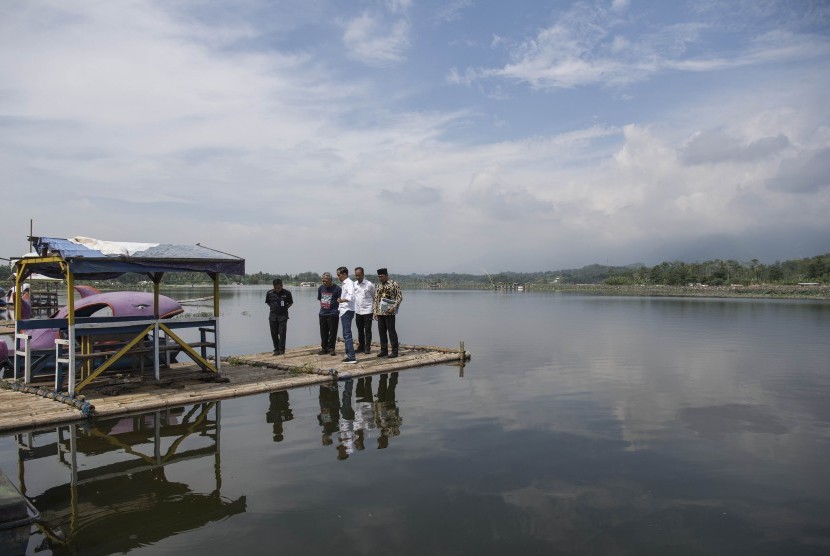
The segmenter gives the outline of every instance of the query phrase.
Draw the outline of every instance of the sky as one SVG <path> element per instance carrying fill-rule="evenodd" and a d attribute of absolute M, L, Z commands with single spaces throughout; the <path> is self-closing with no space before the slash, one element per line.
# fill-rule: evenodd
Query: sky
<path fill-rule="evenodd" d="M 390 274 L 559 270 L 584 266 L 724 259 L 769 263 L 830 253 L 830 0 L 603 0 L 599 1 L 393 0 L 0 0 L 0 181 L 5 202 L 0 257 L 25 254 L 31 220 L 35 236 L 203 245 L 246 258 L 247 272 L 290 273 L 331 271 L 339 266 L 389 267 Z"/>

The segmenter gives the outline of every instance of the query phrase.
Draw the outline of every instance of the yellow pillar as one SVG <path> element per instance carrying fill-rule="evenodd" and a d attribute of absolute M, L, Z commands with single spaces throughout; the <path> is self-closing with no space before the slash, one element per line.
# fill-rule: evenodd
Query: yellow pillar
<path fill-rule="evenodd" d="M 24 261 L 18 261 L 15 275 L 14 318 L 16 321 L 22 319 L 21 287 L 25 280 L 26 270 L 26 265 Z"/>
<path fill-rule="evenodd" d="M 159 295 L 160 283 L 163 277 L 164 273 L 158 272 L 152 274 L 154 297 L 154 308 L 153 313 L 154 317 L 153 338 L 153 360 L 154 376 L 156 380 L 160 380 L 160 334 L 159 321 L 160 317 L 159 312 Z"/>
<path fill-rule="evenodd" d="M 73 327 L 75 323 L 74 304 L 74 276 L 69 267 L 68 263 L 60 264 L 64 273 L 67 284 L 67 294 L 68 324 Z"/>
<path fill-rule="evenodd" d="M 76 360 L 75 356 L 76 346 L 74 300 L 74 275 L 70 267 L 69 261 L 60 265 L 65 277 L 67 284 L 67 311 L 68 331 L 67 335 L 69 342 L 68 367 L 68 391 L 73 397 L 75 393 L 76 371 Z M 89 348 L 91 354 L 91 344 L 82 341 L 81 350 L 82 354 Z"/>

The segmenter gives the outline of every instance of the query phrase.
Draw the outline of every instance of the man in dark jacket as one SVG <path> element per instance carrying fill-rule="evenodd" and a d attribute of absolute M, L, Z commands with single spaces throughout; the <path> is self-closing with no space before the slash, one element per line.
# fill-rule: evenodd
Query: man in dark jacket
<path fill-rule="evenodd" d="M 317 298 L 320 303 L 319 320 L 321 340 L 321 350 L 317 353 L 321 355 L 329 354 L 335 356 L 335 347 L 339 318 L 339 304 L 338 300 L 341 296 L 342 292 L 340 286 L 333 283 L 332 273 L 326 272 L 322 276 L 322 285 L 318 287 L 318 294 Z"/>
<path fill-rule="evenodd" d="M 274 355 L 280 355 L 285 353 L 286 336 L 288 315 L 288 310 L 293 303 L 293 298 L 291 292 L 283 288 L 282 280 L 276 278 L 273 282 L 273 289 L 267 292 L 265 302 L 270 307 L 269 318 L 269 322 L 271 335 L 274 351 Z"/>

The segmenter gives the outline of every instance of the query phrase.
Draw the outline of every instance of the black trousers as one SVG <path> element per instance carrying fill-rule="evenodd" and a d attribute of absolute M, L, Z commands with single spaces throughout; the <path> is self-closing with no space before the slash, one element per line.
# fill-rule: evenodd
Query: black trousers
<path fill-rule="evenodd" d="M 368 353 L 372 340 L 372 328 L 373 316 L 371 313 L 366 315 L 356 314 L 355 317 L 358 333 L 358 348 L 362 349 Z"/>
<path fill-rule="evenodd" d="M 281 352 L 285 352 L 287 325 L 288 317 L 277 317 L 277 320 L 273 321 L 269 320 L 270 330 L 273 345 L 275 351 Z"/>
<path fill-rule="evenodd" d="M 387 352 L 387 344 L 391 344 L 391 348 L 393 352 L 397 352 L 399 344 L 398 341 L 398 336 L 395 327 L 395 321 L 396 315 L 386 315 L 384 316 L 378 316 L 378 328 L 382 353 L 383 352 Z"/>
<path fill-rule="evenodd" d="M 333 315 L 320 315 L 319 318 L 321 345 L 321 349 L 331 351 L 335 349 L 339 319 L 338 313 Z"/>

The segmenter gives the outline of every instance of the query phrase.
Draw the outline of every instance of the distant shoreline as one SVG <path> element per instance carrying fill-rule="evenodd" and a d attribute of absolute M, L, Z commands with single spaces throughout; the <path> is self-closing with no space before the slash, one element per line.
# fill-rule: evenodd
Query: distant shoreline
<path fill-rule="evenodd" d="M 584 284 L 531 284 L 524 284 L 524 292 L 513 289 L 495 288 L 496 292 L 514 293 L 519 294 L 529 292 L 558 292 L 562 293 L 619 296 L 662 297 L 735 298 L 786 299 L 808 299 L 830 301 L 830 285 L 812 285 L 808 286 L 763 284 L 758 285 L 708 286 L 628 285 Z M 449 290 L 489 290 L 494 288 L 476 285 L 447 285 L 434 291 Z M 404 289 L 431 289 L 420 284 L 409 284 L 399 282 Z"/>
<path fill-rule="evenodd" d="M 626 285 L 584 284 L 554 284 L 545 285 L 529 284 L 524 291 L 548 291 L 553 292 L 646 297 L 691 297 L 714 298 L 751 298 L 774 299 L 809 299 L 830 301 L 830 286 L 822 285 L 815 286 L 783 285 L 762 284 L 758 285 L 708 286 Z"/>

